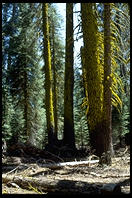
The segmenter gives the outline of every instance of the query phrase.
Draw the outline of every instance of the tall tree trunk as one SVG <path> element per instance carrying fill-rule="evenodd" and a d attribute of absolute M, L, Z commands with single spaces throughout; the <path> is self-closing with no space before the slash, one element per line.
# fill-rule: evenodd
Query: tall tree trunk
<path fill-rule="evenodd" d="M 103 102 L 103 89 L 101 76 L 100 67 L 101 67 L 99 57 L 99 53 L 97 49 L 98 45 L 97 28 L 97 21 L 93 11 L 93 3 L 83 3 L 81 4 L 82 24 L 83 36 L 84 42 L 84 46 L 81 50 L 82 60 L 82 67 L 84 83 L 85 91 L 85 103 L 84 103 L 87 107 L 87 115 L 89 132 L 91 147 L 91 149 L 95 151 L 97 155 L 101 155 L 102 153 L 102 147 L 101 145 L 102 141 L 102 137 L 100 134 L 102 130 L 102 124 Z"/>
<path fill-rule="evenodd" d="M 104 121 L 103 119 L 104 127 L 103 131 L 104 133 L 104 140 L 103 144 L 104 148 L 104 152 L 108 152 L 109 150 L 109 158 L 112 153 L 113 153 L 112 140 L 112 126 L 111 121 L 112 123 L 111 102 L 111 96 L 112 96 L 110 88 L 111 86 L 111 76 L 110 78 L 111 72 L 111 41 L 110 20 L 110 3 L 104 3 Z"/>
<path fill-rule="evenodd" d="M 44 52 L 45 70 L 45 94 L 46 112 L 47 127 L 48 137 L 48 143 L 51 145 L 53 145 L 56 138 L 55 137 L 55 129 L 54 118 L 53 105 L 53 101 L 52 84 L 52 79 L 51 62 L 51 54 L 50 50 L 49 33 L 48 15 L 48 5 L 47 3 L 43 3 L 42 9 L 43 19 L 43 25 L 44 43 Z"/>
<path fill-rule="evenodd" d="M 64 95 L 64 144 L 67 145 L 72 148 L 75 148 L 75 140 L 74 129 L 73 110 L 73 95 L 74 79 L 73 60 L 73 21 L 73 3 L 67 3 L 66 6 L 66 47 L 65 66 L 65 76 Z"/>
<path fill-rule="evenodd" d="M 54 113 L 55 127 L 55 136 L 57 140 L 57 136 L 58 126 L 57 128 L 58 123 L 57 120 L 58 122 L 57 113 L 57 91 L 56 87 L 57 85 L 56 78 L 56 74 L 55 59 L 55 32 L 54 21 L 52 21 L 52 33 L 53 45 L 53 49 L 52 54 L 53 52 L 52 61 L 53 75 L 53 103 L 54 109 L 53 107 Z"/>

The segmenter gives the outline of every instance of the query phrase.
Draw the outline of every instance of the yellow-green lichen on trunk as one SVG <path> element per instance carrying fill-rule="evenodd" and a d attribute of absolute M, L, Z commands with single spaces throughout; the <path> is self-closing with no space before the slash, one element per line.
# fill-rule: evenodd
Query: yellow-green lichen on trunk
<path fill-rule="evenodd" d="M 43 3 L 42 11 L 43 15 L 43 25 L 44 43 L 44 52 L 45 70 L 45 95 L 46 111 L 47 127 L 48 137 L 48 141 L 49 143 L 53 143 L 54 139 L 54 118 L 53 105 L 53 101 L 52 84 L 52 79 L 51 62 L 51 54 L 50 50 L 49 33 L 48 16 L 48 5 L 47 3 Z"/>
<path fill-rule="evenodd" d="M 87 112 L 88 123 L 89 125 L 89 129 L 92 130 L 96 127 L 97 124 L 101 122 L 102 118 L 103 102 L 103 94 L 102 77 L 103 73 L 102 66 L 100 62 L 98 46 L 98 34 L 96 17 L 94 15 L 92 7 L 94 5 L 91 3 L 82 3 L 81 5 L 82 21 L 82 25 L 84 42 L 83 65 L 84 69 L 86 73 L 86 79 L 87 83 L 86 88 L 87 86 L 87 92 L 86 96 L 87 98 L 88 104 L 87 104 L 89 109 Z"/>

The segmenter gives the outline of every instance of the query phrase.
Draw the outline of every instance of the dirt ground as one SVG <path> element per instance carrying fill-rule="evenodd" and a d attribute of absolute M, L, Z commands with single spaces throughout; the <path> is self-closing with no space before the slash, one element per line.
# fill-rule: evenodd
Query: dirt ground
<path fill-rule="evenodd" d="M 66 180 L 76 182 L 83 182 L 94 185 L 98 186 L 102 186 L 105 184 L 119 184 L 121 187 L 121 192 L 128 194 L 130 193 L 130 155 L 129 151 L 125 151 L 125 149 L 121 149 L 123 150 L 118 151 L 114 157 L 112 159 L 112 164 L 109 166 L 105 165 L 101 166 L 97 163 L 92 165 L 77 166 L 73 167 L 65 166 L 58 169 L 54 169 L 46 168 L 43 167 L 43 163 L 34 163 L 26 164 L 27 166 L 21 170 L 18 169 L 19 165 L 14 168 L 12 169 L 14 170 L 5 171 L 5 169 L 2 170 L 4 170 L 2 175 L 6 174 L 12 176 L 23 176 L 33 178 L 38 178 L 42 181 L 44 179 L 48 181 L 49 180 L 57 180 L 61 181 L 62 180 Z M 17 184 L 12 181 L 8 182 L 2 182 L 2 194 L 45 194 L 50 193 L 45 191 L 44 191 L 37 187 L 35 188 L 30 185 L 28 189 L 24 189 Z M 68 187 L 71 188 L 71 186 Z"/>

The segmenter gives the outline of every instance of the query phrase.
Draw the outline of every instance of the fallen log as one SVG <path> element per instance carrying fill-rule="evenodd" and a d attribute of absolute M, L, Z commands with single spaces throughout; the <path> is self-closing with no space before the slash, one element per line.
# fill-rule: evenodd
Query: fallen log
<path fill-rule="evenodd" d="M 79 181 L 65 180 L 60 180 L 56 179 L 56 180 L 45 178 L 41 179 L 27 177 L 17 176 L 14 177 L 12 176 L 3 175 L 2 177 L 2 181 L 3 183 L 7 183 L 12 182 L 16 184 L 22 188 L 30 190 L 32 186 L 32 189 L 35 188 L 39 191 L 54 192 L 69 193 L 67 194 L 83 193 L 94 194 L 98 194 L 98 189 L 97 187 L 86 182 Z"/>
<path fill-rule="evenodd" d="M 39 192 L 40 191 L 51 193 L 56 193 L 76 194 L 117 194 L 122 194 L 120 186 L 117 184 L 110 184 L 104 185 L 99 187 L 99 186 L 95 184 L 91 184 L 87 182 L 80 181 L 66 180 L 61 180 L 55 179 L 55 180 L 47 178 L 42 178 L 40 181 L 40 178 L 36 178 L 17 176 L 11 176 L 3 175 L 2 178 L 2 182 L 4 183 L 8 183 L 12 182 L 24 189 L 35 189 Z"/>
<path fill-rule="evenodd" d="M 78 166 L 89 166 L 95 164 L 99 162 L 99 160 L 91 160 L 89 161 L 79 161 L 69 162 L 55 163 L 41 164 L 42 167 L 53 169 L 57 169 L 67 166 L 71 167 Z"/>

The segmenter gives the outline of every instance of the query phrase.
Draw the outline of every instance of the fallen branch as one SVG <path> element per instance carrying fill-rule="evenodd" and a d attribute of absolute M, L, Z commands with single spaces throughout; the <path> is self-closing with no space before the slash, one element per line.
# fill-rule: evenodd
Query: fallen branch
<path fill-rule="evenodd" d="M 93 164 L 95 164 L 99 162 L 99 160 L 92 160 L 88 161 L 82 161 L 68 162 L 57 163 L 49 164 L 50 163 L 46 164 L 43 164 L 40 166 L 52 169 L 56 169 L 61 168 L 67 166 L 72 166 L 70 167 L 77 166 L 87 166 L 85 165 L 89 166 Z"/>
<path fill-rule="evenodd" d="M 5 174 L 7 175 L 13 172 L 19 168 L 19 165 L 10 171 Z"/>
<path fill-rule="evenodd" d="M 5 172 L 6 170 L 7 174 L 9 174 L 17 169 L 18 169 L 19 171 L 24 169 L 29 166 L 25 164 L 21 164 L 17 166 L 15 165 L 8 165 L 8 164 L 5 166 L 6 165 L 2 166 L 2 171 Z M 8 171 L 10 172 L 7 172 Z"/>
<path fill-rule="evenodd" d="M 93 172 L 91 172 L 88 174 L 95 176 L 99 178 L 99 177 L 104 178 L 113 178 L 126 177 L 130 177 L 130 174 L 122 174 L 116 175 L 118 174 L 114 175 L 110 174 L 106 174 L 104 175 Z"/>

